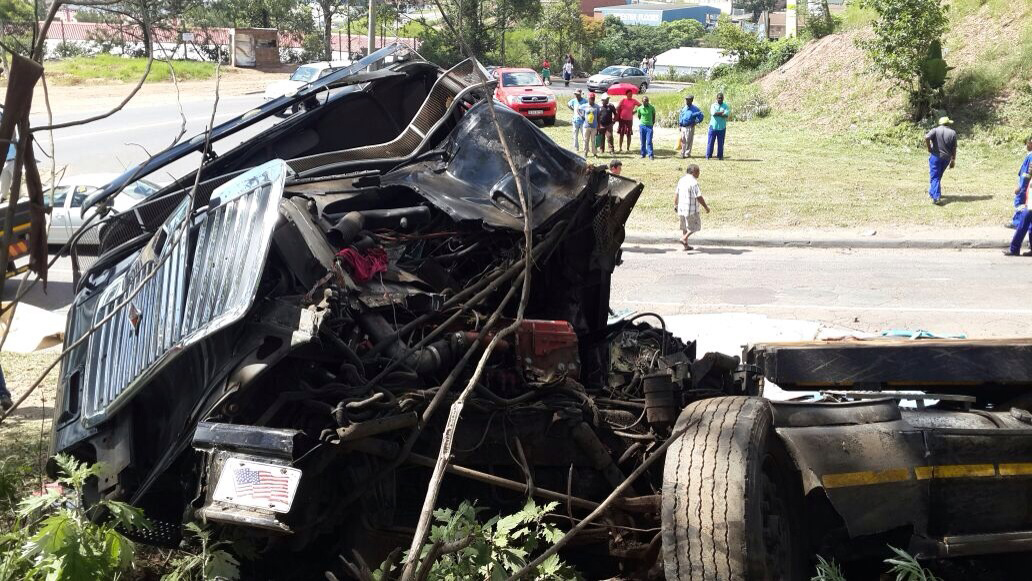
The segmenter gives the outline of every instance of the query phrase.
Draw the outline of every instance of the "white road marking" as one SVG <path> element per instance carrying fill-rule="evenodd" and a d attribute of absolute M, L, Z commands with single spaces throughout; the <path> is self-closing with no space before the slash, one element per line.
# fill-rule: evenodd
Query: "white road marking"
<path fill-rule="evenodd" d="M 141 125 L 133 125 L 110 129 L 78 134 L 61 136 L 60 130 L 56 130 L 55 143 L 85 138 L 92 138 L 100 136 L 120 133 L 135 132 L 140 130 L 168 126 L 179 126 L 182 122 L 181 118 L 177 118 L 173 120 Z M 237 113 L 216 114 L 216 119 L 227 119 L 237 116 Z M 187 120 L 188 124 L 195 121 L 205 121 L 210 119 L 210 115 Z M 49 134 L 44 132 L 44 136 Z"/>

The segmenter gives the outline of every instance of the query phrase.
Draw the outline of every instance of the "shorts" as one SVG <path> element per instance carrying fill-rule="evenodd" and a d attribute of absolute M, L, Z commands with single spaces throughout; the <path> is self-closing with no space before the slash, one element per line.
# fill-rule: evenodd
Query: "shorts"
<path fill-rule="evenodd" d="M 699 213 L 696 213 L 685 216 L 679 214 L 679 222 L 682 233 L 697 232 L 701 230 L 701 217 Z"/>
<path fill-rule="evenodd" d="M 620 135 L 632 135 L 632 120 L 618 120 L 618 129 L 617 133 Z"/>

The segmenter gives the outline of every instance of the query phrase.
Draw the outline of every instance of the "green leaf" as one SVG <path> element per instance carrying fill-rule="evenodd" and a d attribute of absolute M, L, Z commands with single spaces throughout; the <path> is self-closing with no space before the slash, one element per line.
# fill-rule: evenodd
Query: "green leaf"
<path fill-rule="evenodd" d="M 213 551 L 209 559 L 204 568 L 204 579 L 223 579 L 231 581 L 235 581 L 240 578 L 239 563 L 232 555 L 224 551 Z"/>

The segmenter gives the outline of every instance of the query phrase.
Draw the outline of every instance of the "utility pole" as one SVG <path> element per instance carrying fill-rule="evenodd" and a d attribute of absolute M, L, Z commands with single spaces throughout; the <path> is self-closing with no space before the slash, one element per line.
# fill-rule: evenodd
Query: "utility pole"
<path fill-rule="evenodd" d="M 372 54 L 374 52 L 375 32 L 375 0 L 369 0 L 368 5 L 367 47 L 367 56 Z M 375 64 L 370 64 L 369 69 L 371 71 L 375 69 Z"/>

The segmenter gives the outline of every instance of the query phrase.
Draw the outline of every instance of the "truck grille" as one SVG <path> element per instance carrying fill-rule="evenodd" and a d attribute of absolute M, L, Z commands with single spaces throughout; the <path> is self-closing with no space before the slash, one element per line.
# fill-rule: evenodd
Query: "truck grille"
<path fill-rule="evenodd" d="M 89 338 L 83 400 L 83 422 L 88 428 L 105 420 L 159 369 L 189 345 L 239 320 L 250 309 L 269 249 L 271 233 L 276 224 L 286 171 L 286 163 L 277 159 L 245 173 L 217 189 L 197 233 L 195 250 L 191 262 L 189 241 L 175 242 L 182 225 L 189 217 L 189 198 L 185 198 L 124 274 L 113 280 L 101 295 L 93 323 L 99 329 Z M 141 290 L 126 302 L 138 285 Z M 97 325 L 114 312 L 109 321 Z"/>
<path fill-rule="evenodd" d="M 547 102 L 547 97 L 543 96 L 525 96 L 521 98 L 523 103 L 543 103 Z"/>

